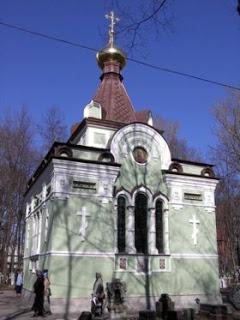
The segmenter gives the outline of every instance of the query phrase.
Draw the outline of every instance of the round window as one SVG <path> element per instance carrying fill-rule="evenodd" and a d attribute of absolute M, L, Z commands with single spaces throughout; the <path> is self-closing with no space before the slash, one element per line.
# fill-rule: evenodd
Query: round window
<path fill-rule="evenodd" d="M 133 151 L 133 156 L 136 162 L 141 164 L 145 164 L 147 162 L 148 158 L 148 154 L 146 150 L 142 147 L 135 147 Z"/>

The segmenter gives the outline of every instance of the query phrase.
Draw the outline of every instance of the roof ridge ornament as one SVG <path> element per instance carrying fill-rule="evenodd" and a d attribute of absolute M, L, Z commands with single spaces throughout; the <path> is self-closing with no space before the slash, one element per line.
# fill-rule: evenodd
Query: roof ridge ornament
<path fill-rule="evenodd" d="M 120 19 L 119 18 L 115 16 L 113 11 L 111 11 L 110 14 L 106 14 L 105 17 L 106 19 L 110 20 L 109 31 L 108 33 L 109 37 L 108 45 L 111 47 L 113 47 L 114 41 L 114 33 L 115 35 L 114 27 L 116 23 L 120 21 Z"/>

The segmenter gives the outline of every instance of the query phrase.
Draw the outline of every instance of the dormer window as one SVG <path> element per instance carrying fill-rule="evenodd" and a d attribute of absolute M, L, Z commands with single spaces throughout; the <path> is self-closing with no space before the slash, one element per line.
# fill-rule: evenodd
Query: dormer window
<path fill-rule="evenodd" d="M 181 164 L 176 162 L 174 162 L 170 165 L 169 169 L 170 171 L 179 173 L 183 173 L 183 169 Z"/>
<path fill-rule="evenodd" d="M 64 157 L 68 157 L 68 154 L 65 152 L 63 152 L 59 154 L 61 155 L 59 156 Z"/>
<path fill-rule="evenodd" d="M 88 118 L 90 117 L 100 119 L 102 118 L 102 110 L 101 105 L 97 102 L 92 100 L 84 109 L 84 118 Z"/>
<path fill-rule="evenodd" d="M 99 156 L 98 160 L 102 162 L 107 162 L 109 163 L 114 162 L 114 158 L 112 154 L 109 152 L 105 152 L 103 153 Z"/>
<path fill-rule="evenodd" d="M 58 156 L 63 157 L 67 157 L 71 158 L 73 157 L 73 153 L 71 149 L 72 148 L 70 148 L 66 146 L 59 146 L 55 148 L 55 155 Z"/>
<path fill-rule="evenodd" d="M 201 175 L 203 176 L 210 177 L 215 177 L 214 171 L 211 169 L 213 168 L 207 167 L 205 168 L 201 171 Z"/>

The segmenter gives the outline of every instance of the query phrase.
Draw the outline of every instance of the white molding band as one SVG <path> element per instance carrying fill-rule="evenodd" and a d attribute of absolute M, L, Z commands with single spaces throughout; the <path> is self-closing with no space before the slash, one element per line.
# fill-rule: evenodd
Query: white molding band
<path fill-rule="evenodd" d="M 143 144 L 152 160 L 161 160 L 161 168 L 168 170 L 171 163 L 171 156 L 169 148 L 164 138 L 155 130 L 149 126 L 145 124 L 141 123 L 133 123 L 127 125 L 120 129 L 113 135 L 110 147 L 110 149 L 115 158 L 117 162 L 121 163 L 126 156 L 130 154 L 136 146 L 140 146 Z"/>
<path fill-rule="evenodd" d="M 48 251 L 44 253 L 40 253 L 39 256 L 51 255 L 52 256 L 73 256 L 80 257 L 84 256 L 89 257 L 115 257 L 115 253 L 113 252 L 107 252 L 103 253 L 99 252 L 89 252 L 89 253 L 77 251 L 71 251 L 73 252 L 65 251 Z M 27 256 L 23 258 L 26 259 L 32 258 L 30 257 L 32 256 Z"/>
<path fill-rule="evenodd" d="M 181 205 L 181 207 L 185 206 L 196 207 L 207 208 L 214 209 L 216 208 L 215 204 L 214 206 L 212 206 L 201 204 L 190 203 L 184 202 L 177 202 L 171 201 L 170 200 L 169 205 L 175 206 L 176 205 Z"/>
<path fill-rule="evenodd" d="M 94 163 L 87 163 L 75 161 L 71 161 L 71 163 L 70 164 L 68 160 L 62 160 L 64 159 L 59 160 L 54 158 L 53 161 L 54 173 L 67 175 L 70 176 L 79 176 L 86 177 L 86 173 L 89 180 L 91 176 L 92 177 L 96 177 L 96 182 L 100 175 L 101 176 L 106 177 L 109 179 L 116 176 L 117 175 L 119 171 L 119 167 L 106 165 L 104 164 L 99 165 Z"/>
<path fill-rule="evenodd" d="M 107 252 L 103 253 L 99 252 L 93 252 L 85 253 L 87 252 L 74 251 L 68 252 L 70 251 L 48 251 L 44 253 L 40 253 L 39 256 L 49 255 L 56 256 L 74 256 L 99 257 L 113 257 L 113 259 L 116 255 L 116 253 L 112 252 Z M 176 259 L 217 259 L 219 255 L 215 254 L 208 254 L 188 253 L 172 253 L 174 254 L 170 254 L 169 258 Z M 31 257 L 31 256 L 25 256 L 24 259 L 32 258 Z M 154 257 L 159 256 L 159 257 L 163 257 L 163 255 L 153 255 Z M 123 256 L 128 256 L 128 253 Z"/>
<path fill-rule="evenodd" d="M 216 254 L 203 254 L 187 253 L 174 253 L 170 255 L 172 257 L 170 258 L 177 259 L 218 259 L 218 255 Z"/>
<path fill-rule="evenodd" d="M 188 176 L 183 175 L 179 175 L 172 173 L 171 174 L 165 173 L 164 178 L 166 182 L 169 186 L 188 187 L 198 188 L 200 191 L 203 187 L 207 187 L 204 190 L 214 191 L 219 181 L 218 179 L 209 179 L 208 177 L 202 176 L 192 176 L 186 175 Z"/>

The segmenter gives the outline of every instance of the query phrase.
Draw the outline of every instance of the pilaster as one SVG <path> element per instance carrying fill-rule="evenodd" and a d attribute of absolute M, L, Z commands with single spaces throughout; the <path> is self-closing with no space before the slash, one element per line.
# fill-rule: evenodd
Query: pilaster
<path fill-rule="evenodd" d="M 135 227 L 134 206 L 128 206 L 127 209 L 127 220 L 126 239 L 126 244 L 127 248 L 126 248 L 128 253 L 136 253 L 135 242 Z"/>
<path fill-rule="evenodd" d="M 169 241 L 169 221 L 168 217 L 169 213 L 169 210 L 165 208 L 163 211 L 163 224 L 164 238 L 163 236 L 164 240 L 164 253 L 166 254 L 170 254 Z"/>
<path fill-rule="evenodd" d="M 155 212 L 155 208 L 149 208 L 148 210 L 149 214 L 148 223 L 148 250 L 149 254 L 157 254 L 158 252 L 158 250 L 156 248 L 156 221 Z"/>

